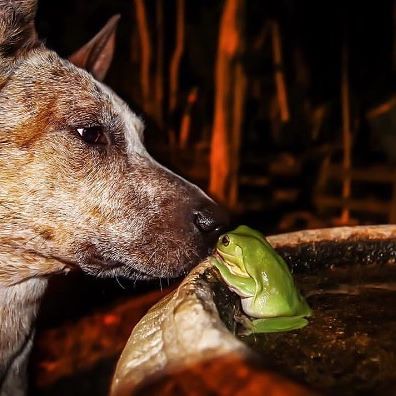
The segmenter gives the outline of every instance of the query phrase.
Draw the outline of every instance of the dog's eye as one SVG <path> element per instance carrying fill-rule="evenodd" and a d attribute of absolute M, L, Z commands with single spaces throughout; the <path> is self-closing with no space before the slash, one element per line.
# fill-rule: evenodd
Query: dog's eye
<path fill-rule="evenodd" d="M 78 133 L 84 141 L 90 144 L 94 144 L 103 145 L 108 144 L 108 139 L 105 133 L 101 127 L 99 126 L 94 126 L 90 127 L 80 127 L 76 128 L 76 129 Z"/>

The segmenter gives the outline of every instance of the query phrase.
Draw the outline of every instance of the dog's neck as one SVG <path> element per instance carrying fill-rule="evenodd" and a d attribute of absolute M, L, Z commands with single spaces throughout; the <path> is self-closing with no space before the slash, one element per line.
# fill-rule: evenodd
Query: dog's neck
<path fill-rule="evenodd" d="M 9 369 L 10 364 L 19 364 L 19 356 L 27 354 L 32 342 L 33 325 L 40 305 L 41 300 L 46 288 L 48 275 L 54 273 L 67 270 L 66 265 L 56 260 L 38 255 L 32 252 L 18 249 L 0 238 L 0 394 L 3 390 L 2 382 Z"/>
<path fill-rule="evenodd" d="M 0 286 L 0 384 L 10 365 L 16 356 L 20 355 L 31 338 L 33 326 L 40 304 L 41 299 L 45 291 L 47 284 L 47 279 L 43 277 L 38 278 L 32 278 L 12 286 Z"/>
<path fill-rule="evenodd" d="M 35 318 L 42 297 L 45 291 L 47 284 L 47 279 L 43 278 L 34 278 L 10 287 L 0 287 L 0 362 L 4 354 L 4 350 L 8 345 L 13 346 L 19 342 L 18 339 L 27 337 L 31 331 L 32 323 Z"/>

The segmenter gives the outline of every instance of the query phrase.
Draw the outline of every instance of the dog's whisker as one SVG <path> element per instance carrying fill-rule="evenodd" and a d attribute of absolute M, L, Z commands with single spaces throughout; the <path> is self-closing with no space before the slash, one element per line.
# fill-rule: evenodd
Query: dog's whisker
<path fill-rule="evenodd" d="M 119 280 L 118 276 L 116 275 L 115 274 L 115 279 L 118 284 L 121 288 L 125 290 L 126 289 L 121 283 Z"/>

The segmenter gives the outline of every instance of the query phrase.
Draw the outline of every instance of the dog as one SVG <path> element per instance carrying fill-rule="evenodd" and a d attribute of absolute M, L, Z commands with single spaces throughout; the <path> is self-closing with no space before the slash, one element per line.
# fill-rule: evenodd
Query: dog
<path fill-rule="evenodd" d="M 114 34 L 118 17 L 113 17 L 100 33 L 67 60 L 61 58 L 38 39 L 35 24 L 36 0 L 0 0 L 0 394 L 16 396 L 26 393 L 26 367 L 33 340 L 35 318 L 50 275 L 78 268 L 96 276 L 119 276 L 137 279 L 180 276 L 206 256 L 228 221 L 226 212 L 194 185 L 177 176 L 150 157 L 143 144 L 144 123 L 113 91 L 101 82 L 109 66 L 114 45 Z"/>

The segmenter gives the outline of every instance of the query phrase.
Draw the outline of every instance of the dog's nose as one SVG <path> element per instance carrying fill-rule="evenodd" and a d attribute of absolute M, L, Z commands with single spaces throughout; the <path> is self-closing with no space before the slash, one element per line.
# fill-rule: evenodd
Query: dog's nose
<path fill-rule="evenodd" d="M 220 234 L 224 232 L 225 228 L 229 225 L 229 217 L 228 213 L 225 209 L 218 205 L 213 203 L 212 205 L 203 207 L 193 212 L 194 217 L 193 221 L 198 230 L 208 238 L 210 242 L 215 242 Z"/>

